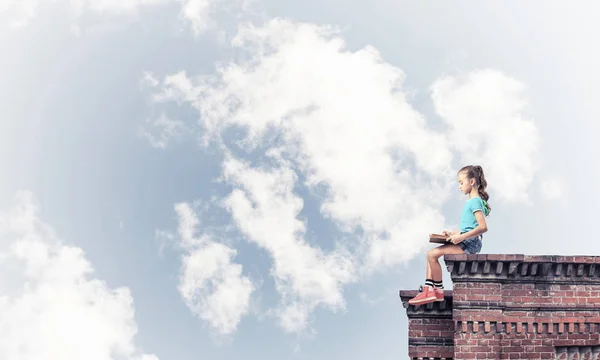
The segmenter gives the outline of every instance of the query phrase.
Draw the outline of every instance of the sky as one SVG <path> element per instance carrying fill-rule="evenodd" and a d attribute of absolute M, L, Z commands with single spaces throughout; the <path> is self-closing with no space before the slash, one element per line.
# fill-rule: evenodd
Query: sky
<path fill-rule="evenodd" d="M 455 173 L 465 164 L 481 164 L 487 177 L 491 208 L 482 253 L 598 255 L 600 244 L 587 234 L 594 229 L 600 167 L 597 162 L 600 106 L 597 100 L 600 52 L 597 44 L 599 6 L 590 2 L 494 3 L 372 0 L 367 2 L 262 0 L 5 0 L 0 3 L 0 258 L 0 358 L 9 360 L 58 359 L 122 360 L 399 358 L 407 355 L 407 319 L 397 290 L 416 289 L 425 279 L 426 234 L 457 228 L 465 198 L 459 193 Z M 451 289 L 450 277 L 444 272 L 444 287 Z"/>

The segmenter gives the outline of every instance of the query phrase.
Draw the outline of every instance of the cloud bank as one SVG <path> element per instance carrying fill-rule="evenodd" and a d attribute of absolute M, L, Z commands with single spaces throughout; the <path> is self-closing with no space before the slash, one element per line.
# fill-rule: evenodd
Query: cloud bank
<path fill-rule="evenodd" d="M 527 105 L 524 92 L 525 86 L 517 81 L 497 71 L 487 69 L 469 73 L 464 78 L 444 77 L 435 82 L 432 87 L 432 98 L 437 112 L 450 129 L 448 136 L 454 148 L 459 151 L 461 162 L 483 163 L 486 176 L 492 179 L 492 188 L 499 199 L 517 202 L 530 200 L 527 191 L 533 180 L 535 173 L 539 170 L 537 152 L 539 145 L 539 134 L 534 122 L 527 114 Z"/>
<path fill-rule="evenodd" d="M 242 275 L 242 266 L 234 262 L 237 250 L 212 240 L 210 233 L 199 233 L 200 220 L 193 206 L 187 203 L 180 203 L 175 206 L 178 222 L 177 240 L 178 246 L 183 252 L 181 260 L 181 271 L 179 283 L 179 291 L 186 304 L 192 313 L 210 325 L 213 331 L 219 335 L 229 335 L 235 331 L 242 317 L 249 311 L 250 303 L 250 297 L 256 287 L 249 278 Z"/>
<path fill-rule="evenodd" d="M 164 7 L 169 6 L 178 7 L 180 17 L 190 28 L 195 35 L 199 35 L 216 26 L 213 16 L 217 8 L 217 4 L 223 4 L 223 0 L 2 0 L 0 4 L 0 21 L 6 23 L 7 27 L 14 30 L 22 28 L 30 24 L 37 16 L 42 16 L 47 7 L 59 5 L 68 7 L 74 20 L 87 14 L 113 17 L 118 16 L 136 16 L 140 10 L 155 7 Z M 242 6 L 243 2 L 237 5 Z"/>
<path fill-rule="evenodd" d="M 215 76 L 190 77 L 184 70 L 159 79 L 149 74 L 154 90 L 152 97 L 155 102 L 175 101 L 195 108 L 198 112 L 203 144 L 216 143 L 223 149 L 222 180 L 233 189 L 219 201 L 230 213 L 232 223 L 248 241 L 267 251 L 272 259 L 271 275 L 281 300 L 275 312 L 284 331 L 299 333 L 309 328 L 313 311 L 320 306 L 336 311 L 345 309 L 344 286 L 411 259 L 424 248 L 424 235 L 446 224 L 441 208 L 454 189 L 455 173 L 454 163 L 480 163 L 486 171 L 492 196 L 501 201 L 522 201 L 516 195 L 528 188 L 536 170 L 537 128 L 527 116 L 523 84 L 495 70 L 475 71 L 459 77 L 445 76 L 436 81 L 430 88 L 434 108 L 443 126 L 436 126 L 412 106 L 403 87 L 405 75 L 401 69 L 384 61 L 377 50 L 370 46 L 351 52 L 335 28 L 274 18 L 261 26 L 242 25 L 230 44 L 239 51 L 240 57 L 218 66 Z M 300 191 L 318 202 L 321 217 L 335 226 L 338 240 L 330 251 L 310 244 L 306 238 L 307 222 L 299 216 L 305 203 Z M 233 129 L 238 135 L 234 141 L 227 135 Z"/>
<path fill-rule="evenodd" d="M 28 360 L 49 359 L 78 360 L 83 358 L 92 360 L 159 360 L 155 355 L 143 353 L 132 341 L 138 329 L 134 317 L 133 299 L 128 288 L 123 287 L 112 289 L 103 281 L 92 277 L 93 269 L 80 248 L 63 244 L 51 228 L 38 217 L 39 210 L 33 195 L 28 192 L 20 192 L 17 197 L 17 204 L 9 211 L 0 215 L 0 307 L 0 358 L 8 360 Z"/>

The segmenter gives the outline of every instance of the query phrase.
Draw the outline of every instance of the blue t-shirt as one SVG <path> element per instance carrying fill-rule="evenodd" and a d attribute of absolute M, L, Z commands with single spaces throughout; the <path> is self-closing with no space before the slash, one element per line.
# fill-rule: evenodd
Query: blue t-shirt
<path fill-rule="evenodd" d="M 472 198 L 467 201 L 463 209 L 460 226 L 461 233 L 464 233 L 474 229 L 478 226 L 478 223 L 475 216 L 475 211 L 482 211 L 487 217 L 487 208 L 482 198 L 477 196 Z"/>

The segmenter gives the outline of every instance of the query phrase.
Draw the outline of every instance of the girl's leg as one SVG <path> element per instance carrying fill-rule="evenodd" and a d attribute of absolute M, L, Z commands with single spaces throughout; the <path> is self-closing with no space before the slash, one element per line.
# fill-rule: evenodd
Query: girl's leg
<path fill-rule="evenodd" d="M 460 246 L 452 244 L 446 244 L 430 250 L 427 254 L 427 264 L 426 281 L 422 291 L 413 298 L 409 300 L 409 304 L 418 305 L 424 304 L 435 301 L 444 301 L 444 294 L 442 280 L 442 270 L 438 261 L 439 257 L 448 254 L 463 254 L 464 252 Z"/>
<path fill-rule="evenodd" d="M 429 260 L 427 258 L 426 265 L 426 279 L 432 279 L 432 272 Z"/>
<path fill-rule="evenodd" d="M 432 279 L 434 282 L 439 283 L 442 281 L 442 270 L 438 260 L 442 256 L 448 254 L 464 254 L 464 252 L 460 246 L 453 244 L 446 244 L 439 247 L 430 250 L 427 254 L 428 275 L 427 279 Z"/>

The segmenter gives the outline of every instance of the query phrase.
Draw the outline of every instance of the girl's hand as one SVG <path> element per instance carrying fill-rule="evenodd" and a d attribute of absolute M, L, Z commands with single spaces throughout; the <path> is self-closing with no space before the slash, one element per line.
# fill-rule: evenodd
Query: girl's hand
<path fill-rule="evenodd" d="M 445 230 L 441 233 L 444 234 L 442 235 L 449 236 L 453 235 L 454 232 Z"/>
<path fill-rule="evenodd" d="M 463 236 L 458 234 L 452 234 L 447 240 L 453 244 L 457 244 L 465 240 Z"/>

